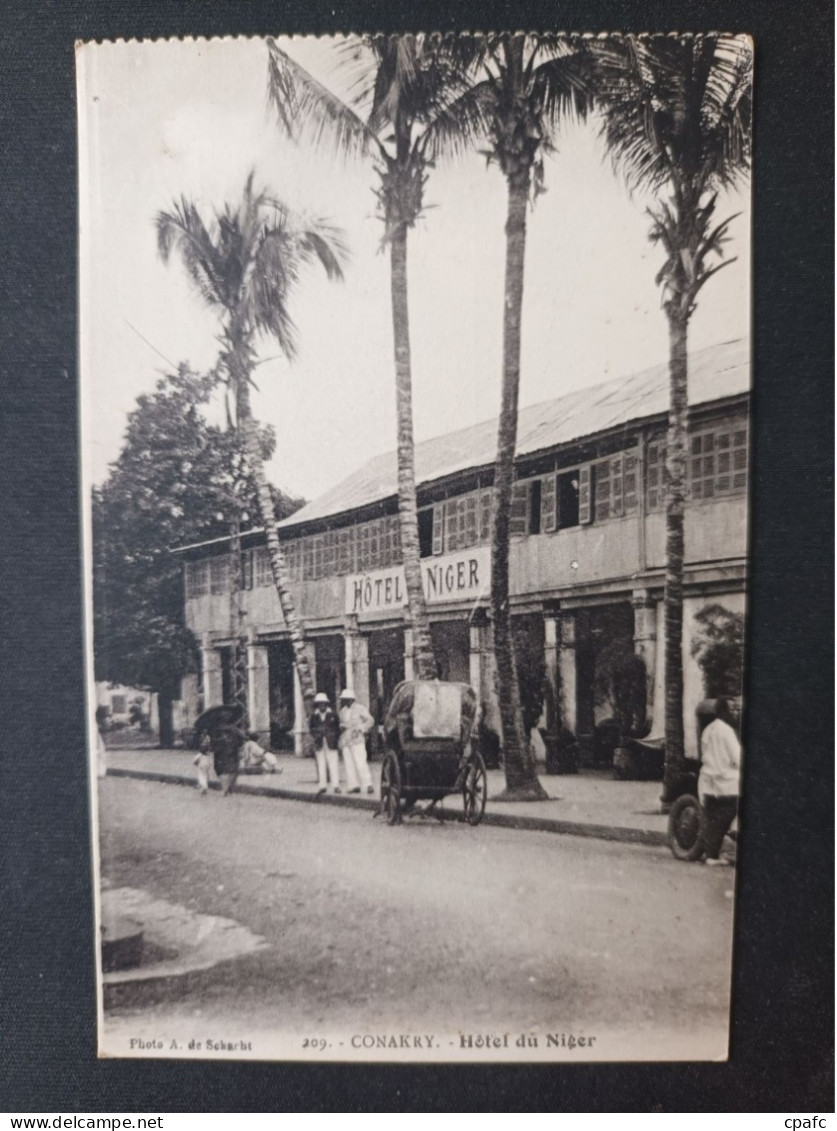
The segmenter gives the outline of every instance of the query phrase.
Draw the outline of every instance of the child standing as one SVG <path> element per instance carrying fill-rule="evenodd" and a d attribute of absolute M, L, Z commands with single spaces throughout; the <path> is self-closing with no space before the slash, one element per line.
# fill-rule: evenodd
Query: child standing
<path fill-rule="evenodd" d="M 209 784 L 209 776 L 211 743 L 208 734 L 204 733 L 200 741 L 198 752 L 193 760 L 193 764 L 197 769 L 197 787 L 201 795 L 208 794 Z"/>

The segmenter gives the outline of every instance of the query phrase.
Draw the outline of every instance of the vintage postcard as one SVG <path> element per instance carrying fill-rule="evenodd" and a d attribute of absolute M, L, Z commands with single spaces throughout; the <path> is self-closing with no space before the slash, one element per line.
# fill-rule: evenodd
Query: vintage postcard
<path fill-rule="evenodd" d="M 752 40 L 735 34 L 562 35 L 497 33 L 82 43 L 77 48 L 80 183 L 82 444 L 101 1057 L 415 1062 L 725 1060 L 728 1053 L 738 826 L 748 545 Z"/>

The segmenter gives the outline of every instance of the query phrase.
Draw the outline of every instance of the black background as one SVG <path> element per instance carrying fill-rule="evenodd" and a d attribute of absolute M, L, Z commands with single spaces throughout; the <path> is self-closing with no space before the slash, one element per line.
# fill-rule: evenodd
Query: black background
<path fill-rule="evenodd" d="M 833 967 L 832 486 L 833 41 L 830 6 L 817 2 L 659 2 L 375 3 L 309 0 L 286 3 L 42 1 L 36 4 L 0 4 L 0 114 L 2 118 L 0 318 L 2 393 L 0 711 L 3 945 L 0 955 L 0 1107 L 10 1111 L 606 1111 L 833 1111 Z M 582 30 L 723 30 L 752 32 L 757 46 L 755 170 L 754 465 L 745 826 L 737 914 L 731 1062 L 723 1065 L 481 1066 L 383 1067 L 96 1060 L 91 875 L 85 747 L 79 526 L 76 338 L 77 174 L 73 43 L 75 39 L 376 30 L 458 29 L 555 27 Z"/>

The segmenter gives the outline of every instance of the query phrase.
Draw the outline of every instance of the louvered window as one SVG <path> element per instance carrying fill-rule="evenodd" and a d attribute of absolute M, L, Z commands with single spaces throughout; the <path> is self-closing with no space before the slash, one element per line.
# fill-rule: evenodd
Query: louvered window
<path fill-rule="evenodd" d="M 527 481 L 516 481 L 513 485 L 511 503 L 509 532 L 511 537 L 517 537 L 526 536 L 528 529 L 529 499 L 529 487 Z"/>
<path fill-rule="evenodd" d="M 295 539 L 291 541 L 281 543 L 281 548 L 289 580 L 297 582 L 302 579 L 302 544 L 300 539 Z M 264 583 L 268 585 L 272 584 L 272 578 L 267 551 L 265 549 L 265 556 L 267 571 L 267 577 Z"/>
<path fill-rule="evenodd" d="M 247 590 L 252 590 L 254 581 L 253 561 L 254 550 L 243 550 L 241 557 L 241 579 L 242 589 Z"/>
<path fill-rule="evenodd" d="M 466 548 L 475 544 L 478 540 L 478 512 L 479 498 L 477 494 L 469 494 L 460 501 L 461 522 L 460 533 L 460 543 L 459 548 Z"/>
<path fill-rule="evenodd" d="M 207 595 L 209 591 L 209 564 L 207 560 L 186 563 L 186 599 L 195 599 Z"/>
<path fill-rule="evenodd" d="M 665 469 L 666 445 L 664 437 L 657 437 L 649 443 L 646 452 L 646 477 L 647 489 L 646 504 L 649 511 L 661 509 L 665 506 L 665 492 L 666 474 Z"/>
<path fill-rule="evenodd" d="M 452 499 L 445 502 L 445 547 L 447 552 L 454 552 L 458 547 L 458 523 L 459 509 L 458 500 Z"/>
<path fill-rule="evenodd" d="M 343 575 L 355 572 L 356 527 L 351 526 L 342 528 L 338 531 L 337 558 L 337 568 L 338 574 Z"/>
<path fill-rule="evenodd" d="M 357 566 L 358 572 L 367 572 L 370 568 L 370 533 L 368 524 L 362 524 L 357 529 Z"/>
<path fill-rule="evenodd" d="M 228 555 L 224 555 L 210 559 L 210 591 L 212 595 L 222 595 L 229 591 L 230 564 Z"/>
<path fill-rule="evenodd" d="M 439 503 L 434 506 L 433 511 L 433 524 L 432 547 L 433 555 L 441 555 L 444 551 L 444 536 L 445 504 Z"/>
<path fill-rule="evenodd" d="M 383 535 L 384 545 L 382 553 L 382 567 L 389 568 L 401 562 L 400 540 L 400 531 L 399 520 L 397 516 L 391 516 L 383 520 Z"/>
<path fill-rule="evenodd" d="M 545 533 L 551 533 L 555 531 L 557 518 L 557 504 L 556 475 L 551 475 L 544 478 L 541 482 L 541 530 Z"/>
<path fill-rule="evenodd" d="M 256 587 L 269 587 L 273 582 L 269 556 L 268 551 L 266 547 L 259 547 L 254 551 L 255 583 Z"/>
<path fill-rule="evenodd" d="M 637 506 L 636 483 L 636 456 L 620 453 L 605 460 L 597 461 L 593 466 L 594 494 L 595 501 L 594 510 L 595 521 L 603 521 L 635 512 Z"/>
<path fill-rule="evenodd" d="M 745 490 L 747 483 L 747 429 L 746 425 L 738 427 L 730 426 L 702 432 L 691 436 L 689 442 L 689 481 L 691 498 L 697 500 L 735 493 Z"/>
<path fill-rule="evenodd" d="M 485 543 L 490 542 L 491 538 L 492 502 L 492 490 L 488 489 L 481 492 L 480 497 L 480 524 L 479 541 Z"/>
<path fill-rule="evenodd" d="M 623 458 L 623 498 L 624 512 L 626 515 L 636 512 L 638 504 L 638 462 L 635 455 L 625 454 Z"/>
<path fill-rule="evenodd" d="M 313 579 L 314 573 L 314 561 L 313 538 L 309 536 L 302 539 L 302 579 L 306 581 Z"/>
<path fill-rule="evenodd" d="M 591 475 L 591 469 L 590 465 L 585 465 L 579 468 L 579 484 L 578 493 L 579 497 L 578 516 L 578 520 L 580 524 L 588 524 L 592 522 Z"/>

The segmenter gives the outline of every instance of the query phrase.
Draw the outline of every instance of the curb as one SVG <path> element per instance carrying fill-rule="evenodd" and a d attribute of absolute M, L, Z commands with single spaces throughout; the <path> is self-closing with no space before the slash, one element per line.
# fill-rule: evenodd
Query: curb
<path fill-rule="evenodd" d="M 666 833 L 655 830 L 569 821 L 552 818 L 506 814 L 486 810 L 481 824 L 497 827 L 544 832 L 561 835 L 569 835 L 609 841 L 658 847 L 667 845 Z M 235 789 L 236 793 L 306 802 L 321 805 L 341 806 L 375 812 L 378 808 L 378 800 L 365 797 L 315 793 L 276 786 L 266 787 L 239 780 Z M 169 772 L 115 768 L 108 767 L 107 776 L 151 781 L 195 788 L 195 777 Z M 461 821 L 460 813 L 443 810 L 435 815 L 443 821 Z M 210 789 L 221 790 L 218 782 L 210 782 Z"/>

